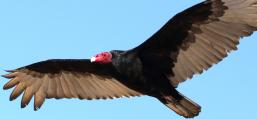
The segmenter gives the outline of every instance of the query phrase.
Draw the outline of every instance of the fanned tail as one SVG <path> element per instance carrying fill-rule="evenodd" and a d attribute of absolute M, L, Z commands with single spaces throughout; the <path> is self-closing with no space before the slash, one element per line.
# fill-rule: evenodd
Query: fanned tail
<path fill-rule="evenodd" d="M 192 118 L 199 115 L 200 111 L 201 111 L 201 107 L 197 104 L 183 95 L 179 93 L 180 97 L 180 99 L 176 99 L 172 96 L 163 96 L 162 98 L 158 98 L 161 102 L 174 111 L 178 114 L 186 118 Z"/>

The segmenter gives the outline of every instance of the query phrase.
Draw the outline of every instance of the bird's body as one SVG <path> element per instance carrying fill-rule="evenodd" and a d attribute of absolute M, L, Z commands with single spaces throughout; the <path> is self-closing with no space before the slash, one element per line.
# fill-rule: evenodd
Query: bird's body
<path fill-rule="evenodd" d="M 122 78 L 122 82 L 132 89 L 137 91 L 142 94 L 152 96 L 157 98 L 167 106 L 175 111 L 180 114 L 185 113 L 186 117 L 192 117 L 192 115 L 197 115 L 200 111 L 200 106 L 185 97 L 176 90 L 174 86 L 170 83 L 170 79 L 166 76 L 173 75 L 170 67 L 172 67 L 172 60 L 168 57 L 163 58 L 163 56 L 151 56 L 141 55 L 136 51 L 122 51 L 124 52 L 111 51 L 112 57 L 112 63 L 115 68 L 119 74 Z M 176 109 L 175 105 L 180 107 Z M 185 102 L 180 102 L 183 100 Z"/>
<path fill-rule="evenodd" d="M 161 88 L 162 86 L 164 89 L 164 85 L 162 84 L 169 84 L 167 85 L 170 89 L 170 84 L 166 82 L 170 81 L 169 80 L 165 75 L 160 72 L 155 71 L 154 73 L 153 70 L 148 70 L 151 68 L 145 66 L 142 62 L 142 59 L 136 54 L 134 52 L 132 53 L 127 52 L 119 53 L 118 52 L 118 56 L 114 56 L 117 55 L 117 54 L 112 52 L 112 53 L 114 57 L 112 61 L 114 61 L 112 63 L 115 68 L 119 73 L 124 81 L 124 83 L 126 83 L 131 86 L 136 85 L 136 90 L 141 90 L 143 94 L 144 93 L 149 95 L 157 91 L 157 89 Z M 151 64 L 154 65 L 156 64 Z"/>
<path fill-rule="evenodd" d="M 122 51 L 123 52 L 119 51 L 120 52 L 115 51 L 111 51 L 113 57 L 112 60 L 112 64 L 115 68 L 121 77 L 121 82 L 125 83 L 136 90 L 140 90 L 142 91 L 144 90 L 143 86 L 144 80 L 145 82 L 145 78 L 143 75 L 143 69 L 141 60 L 133 54 L 132 54 Z M 135 86 L 135 84 L 137 85 L 141 85 L 139 86 Z"/>
<path fill-rule="evenodd" d="M 36 110 L 40 108 L 46 98 L 69 98 L 92 99 L 102 99 L 134 96 L 147 95 L 157 98 L 168 107 L 180 115 L 186 117 L 194 117 L 198 115 L 201 110 L 200 106 L 176 90 L 178 85 L 196 74 L 200 74 L 223 59 L 230 51 L 235 50 L 240 38 L 246 36 L 250 35 L 257 30 L 257 0 L 208 0 L 192 7 L 176 15 L 170 20 L 156 33 L 140 45 L 132 49 L 125 51 L 115 50 L 98 54 L 91 59 L 77 60 L 49 60 L 22 67 L 12 71 L 4 77 L 13 79 L 4 85 L 4 89 L 15 88 L 10 97 L 11 101 L 23 93 L 23 97 L 21 103 L 21 107 L 25 107 L 34 95 L 34 109 Z"/>

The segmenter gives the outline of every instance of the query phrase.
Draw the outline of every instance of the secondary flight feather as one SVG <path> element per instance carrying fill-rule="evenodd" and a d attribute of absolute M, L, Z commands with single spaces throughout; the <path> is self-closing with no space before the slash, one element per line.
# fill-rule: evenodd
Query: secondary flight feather
<path fill-rule="evenodd" d="M 201 73 L 220 61 L 232 50 L 236 50 L 239 43 L 240 38 L 251 35 L 257 28 L 257 0 L 207 0 L 192 7 L 176 15 L 171 19 L 156 33 L 140 45 L 132 49 L 125 51 L 115 50 L 98 54 L 90 59 L 70 59 L 64 60 L 58 59 L 39 62 L 13 70 L 7 71 L 10 73 L 3 76 L 11 80 L 4 85 L 4 89 L 9 89 L 14 87 L 13 91 L 10 96 L 10 100 L 13 100 L 22 94 L 21 107 L 26 107 L 34 95 L 34 109 L 36 110 L 41 107 L 46 98 L 54 98 L 58 99 L 63 98 L 96 99 L 101 99 L 148 95 L 154 97 L 178 114 L 187 118 L 191 118 L 197 116 L 201 110 L 200 106 L 176 90 L 177 86 L 188 79 L 192 78 L 193 75 Z"/>

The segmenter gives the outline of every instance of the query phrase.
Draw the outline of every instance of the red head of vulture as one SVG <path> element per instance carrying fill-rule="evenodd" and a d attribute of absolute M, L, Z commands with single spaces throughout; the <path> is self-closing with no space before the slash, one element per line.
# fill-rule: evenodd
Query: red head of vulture
<path fill-rule="evenodd" d="M 146 95 L 154 97 L 160 100 L 166 106 L 180 115 L 189 118 L 197 116 L 201 110 L 200 106 L 177 91 L 176 88 L 179 84 L 191 78 L 195 74 L 200 74 L 205 70 L 209 69 L 213 65 L 217 63 L 227 56 L 228 52 L 237 49 L 237 45 L 241 37 L 248 36 L 257 30 L 257 0 L 207 0 L 192 7 L 176 15 L 171 19 L 156 33 L 140 45 L 132 49 L 125 51 L 115 50 L 108 52 L 101 53 L 90 59 L 75 59 L 59 60 L 61 59 L 43 61 L 19 68 L 11 71 L 3 77 L 12 79 L 4 85 L 4 89 L 9 89 L 15 86 L 9 100 L 13 100 L 23 93 L 21 104 L 22 109 L 28 104 L 34 95 L 34 109 L 36 110 L 40 108 L 46 98 L 54 98 L 58 99 L 63 98 L 96 99 L 102 99 Z"/>

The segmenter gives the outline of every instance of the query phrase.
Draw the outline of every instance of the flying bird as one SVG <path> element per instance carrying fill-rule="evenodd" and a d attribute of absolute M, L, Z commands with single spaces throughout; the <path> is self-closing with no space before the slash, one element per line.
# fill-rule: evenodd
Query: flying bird
<path fill-rule="evenodd" d="M 15 87 L 10 96 L 10 100 L 13 100 L 22 94 L 21 105 L 22 108 L 26 107 L 34 96 L 34 110 L 38 110 L 46 99 L 54 98 L 59 99 L 63 98 L 96 99 L 111 99 L 115 98 L 148 95 L 156 98 L 169 108 L 185 118 L 191 118 L 197 116 L 201 110 L 200 106 L 176 90 L 177 86 L 188 79 L 192 78 L 193 75 L 201 73 L 220 61 L 227 56 L 229 52 L 236 50 L 241 38 L 250 35 L 257 30 L 257 0 L 207 0 L 196 5 L 176 15 L 167 22 L 163 27 L 144 42 L 135 48 L 126 51 L 116 50 L 101 53 L 96 55 L 90 59 L 53 59 L 39 62 L 13 70 L 9 70 L 7 75 L 3 77 L 12 79 L 4 85 L 3 89 L 9 89 Z"/>

